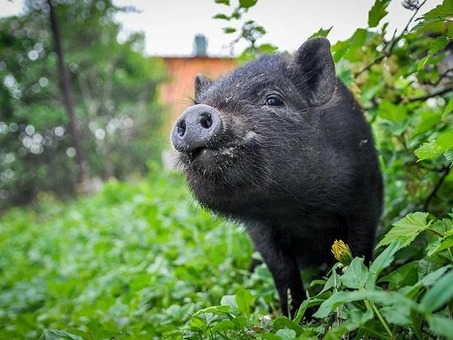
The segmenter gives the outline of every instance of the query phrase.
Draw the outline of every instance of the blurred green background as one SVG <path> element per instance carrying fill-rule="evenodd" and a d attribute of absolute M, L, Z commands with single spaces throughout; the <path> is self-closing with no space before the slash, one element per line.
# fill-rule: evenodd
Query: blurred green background
<path fill-rule="evenodd" d="M 144 37 L 142 33 L 129 34 L 120 44 L 118 37 L 121 27 L 114 18 L 117 12 L 129 10 L 113 5 L 111 1 L 75 1 L 60 3 L 51 10 L 47 1 L 26 1 L 24 15 L 0 19 L 0 77 L 2 81 L 0 88 L 0 204 L 2 208 L 30 203 L 36 198 L 39 192 L 50 192 L 62 198 L 72 197 L 77 191 L 88 192 L 94 190 L 97 184 L 112 177 L 123 180 L 132 176 L 145 174 L 148 168 L 147 163 L 160 160 L 160 153 L 167 140 L 162 134 L 163 109 L 156 98 L 157 87 L 166 77 L 165 66 L 156 58 L 145 58 L 144 53 Z M 56 48 L 57 40 L 61 49 Z"/>
<path fill-rule="evenodd" d="M 109 0 L 25 0 L 25 9 L 20 15 L 0 18 L 0 339 L 205 339 L 294 339 L 339 338 L 349 333 L 350 338 L 447 338 L 453 334 L 453 286 L 449 285 L 453 260 L 453 30 L 453 0 L 444 0 L 436 7 L 427 1 L 405 0 L 401 4 L 410 16 L 399 31 L 390 30 L 387 18 L 390 0 L 371 1 L 366 27 L 356 27 L 349 38 L 331 43 L 338 77 L 352 90 L 373 129 L 385 183 L 385 209 L 378 237 L 388 233 L 376 253 L 387 253 L 382 274 L 374 272 L 371 284 L 367 267 L 360 267 L 366 287 L 356 287 L 355 272 L 336 277 L 314 281 L 308 289 L 315 288 L 309 303 L 322 306 L 332 298 L 343 305 L 307 325 L 281 317 L 270 272 L 262 265 L 252 274 L 247 270 L 254 251 L 243 229 L 231 222 L 224 221 L 199 208 L 186 187 L 181 174 L 166 170 L 161 158 L 169 148 L 168 133 L 172 120 L 190 101 L 194 73 L 201 71 L 214 78 L 247 59 L 278 50 L 278 41 L 262 43 L 267 28 L 244 14 L 252 14 L 257 0 L 214 0 L 220 12 L 215 16 L 234 45 L 241 41 L 246 47 L 238 58 L 146 57 L 144 33 L 121 34 L 121 24 L 115 19 L 118 13 L 133 13 L 135 8 L 117 6 Z M 348 302 L 344 294 L 364 293 L 384 295 L 371 312 L 367 298 Z M 329 36 L 330 27 L 311 27 L 314 36 Z M 323 295 L 316 295 L 316 285 L 324 286 Z M 399 253 L 394 241 L 403 241 Z M 178 87 L 167 87 L 173 79 Z M 300 45 L 302 38 L 291 33 Z"/>

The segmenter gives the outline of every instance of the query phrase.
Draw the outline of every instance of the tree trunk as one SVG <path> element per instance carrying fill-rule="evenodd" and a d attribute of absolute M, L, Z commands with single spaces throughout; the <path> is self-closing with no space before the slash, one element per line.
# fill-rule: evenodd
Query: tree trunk
<path fill-rule="evenodd" d="M 88 178 L 84 155 L 81 144 L 81 135 L 74 108 L 74 102 L 71 83 L 69 73 L 67 67 L 65 66 L 64 53 L 60 31 L 58 20 L 55 9 L 57 1 L 48 0 L 51 28 L 54 40 L 58 63 L 58 72 L 63 101 L 66 110 L 69 117 L 69 128 L 75 150 L 76 151 L 75 158 L 78 170 L 78 183 L 82 188 L 86 183 Z"/>

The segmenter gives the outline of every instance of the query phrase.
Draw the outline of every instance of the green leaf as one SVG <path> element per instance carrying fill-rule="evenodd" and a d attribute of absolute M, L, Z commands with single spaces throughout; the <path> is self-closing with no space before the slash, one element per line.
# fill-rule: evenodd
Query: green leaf
<path fill-rule="evenodd" d="M 451 130 L 444 133 L 438 137 L 437 142 L 438 145 L 445 150 L 453 148 L 453 130 Z"/>
<path fill-rule="evenodd" d="M 236 329 L 243 329 L 246 327 L 247 323 L 247 321 L 246 316 L 242 315 L 238 315 L 240 316 L 234 317 L 233 322 L 235 330 Z"/>
<path fill-rule="evenodd" d="M 363 56 L 360 52 L 367 40 L 369 33 L 366 29 L 360 28 L 356 29 L 351 38 L 344 41 L 340 41 L 333 45 L 331 49 L 333 54 L 334 61 L 338 62 L 342 59 L 346 59 L 350 61 L 358 62 L 363 60 Z"/>
<path fill-rule="evenodd" d="M 222 320 L 216 324 L 212 327 L 212 332 L 222 332 L 234 329 L 235 325 L 234 322 L 228 319 L 224 319 L 226 320 Z"/>
<path fill-rule="evenodd" d="M 273 325 L 273 326 L 275 330 L 286 329 L 291 329 L 295 331 L 296 332 L 296 336 L 299 336 L 304 331 L 303 327 L 299 325 L 300 324 L 296 322 L 291 320 L 286 317 L 279 317 L 274 320 Z"/>
<path fill-rule="evenodd" d="M 426 313 L 431 313 L 435 311 L 447 303 L 451 302 L 453 298 L 453 271 L 449 271 L 449 272 L 440 278 L 429 290 L 423 297 L 420 303 L 422 310 Z"/>
<path fill-rule="evenodd" d="M 213 15 L 213 19 L 228 20 L 228 22 L 231 18 L 224 14 L 220 13 L 218 15 L 217 13 L 214 17 Z"/>
<path fill-rule="evenodd" d="M 351 291 L 349 292 L 341 291 L 334 294 L 324 302 L 321 305 L 318 310 L 314 315 L 317 318 L 325 318 L 338 307 L 346 303 L 350 302 L 368 300 L 380 305 L 389 305 L 396 304 L 407 305 L 407 307 L 415 310 L 419 309 L 416 303 L 402 295 L 397 293 L 371 290 L 362 290 L 358 291 Z"/>
<path fill-rule="evenodd" d="M 404 326 L 410 325 L 412 323 L 411 316 L 411 310 L 409 305 L 403 305 L 396 304 L 389 306 L 380 307 L 380 311 L 388 323 Z"/>
<path fill-rule="evenodd" d="M 270 333 L 263 333 L 262 335 L 261 333 L 261 338 L 265 340 L 280 340 L 282 339 L 278 336 L 274 334 Z"/>
<path fill-rule="evenodd" d="M 206 320 L 203 318 L 197 315 L 193 315 L 190 321 L 190 324 L 191 328 L 202 330 L 206 328 L 207 324 Z"/>
<path fill-rule="evenodd" d="M 325 283 L 323 288 L 320 293 L 321 294 L 332 289 L 333 288 L 337 288 L 338 285 L 339 287 L 339 276 L 336 271 L 339 267 L 340 268 L 338 265 L 334 265 L 332 269 L 332 276 L 331 274 Z"/>
<path fill-rule="evenodd" d="M 223 28 L 224 33 L 228 34 L 235 33 L 237 30 L 235 28 L 231 27 L 227 27 Z"/>
<path fill-rule="evenodd" d="M 341 59 L 345 59 L 350 61 L 357 62 L 363 58 L 363 57 L 360 51 L 364 46 L 368 36 L 367 30 L 359 28 L 354 33 L 351 38 L 343 42 L 339 42 L 332 47 L 332 51 L 334 54 L 334 59 L 337 63 Z"/>
<path fill-rule="evenodd" d="M 325 29 L 321 28 L 316 32 L 311 35 L 310 38 L 319 37 L 327 37 L 331 30 L 332 30 L 333 26 L 329 27 L 331 28 Z"/>
<path fill-rule="evenodd" d="M 441 154 L 453 148 L 453 129 L 442 134 L 436 139 L 424 144 L 414 151 L 419 160 L 431 159 L 437 157 Z"/>
<path fill-rule="evenodd" d="M 235 295 L 223 295 L 221 299 L 221 306 L 225 306 L 229 307 L 233 310 L 238 310 L 238 307 L 236 297 Z"/>
<path fill-rule="evenodd" d="M 425 143 L 415 150 L 414 152 L 418 159 L 419 160 L 423 160 L 438 157 L 443 152 L 442 148 L 438 145 L 437 145 L 436 141 L 432 141 L 432 142 Z"/>
<path fill-rule="evenodd" d="M 431 331 L 438 335 L 447 339 L 453 339 L 453 320 L 449 317 L 442 316 L 438 315 L 433 315 L 428 318 L 428 320 L 429 326 Z"/>
<path fill-rule="evenodd" d="M 217 306 L 213 306 L 198 310 L 198 311 L 193 314 L 193 316 L 199 316 L 205 314 L 210 314 L 223 315 L 228 312 L 230 311 L 231 307 L 232 306 L 225 303 L 224 304 Z M 238 307 L 234 306 L 233 308 L 235 309 Z M 221 299 L 225 298 L 225 296 Z M 221 301 L 224 302 L 226 301 Z"/>
<path fill-rule="evenodd" d="M 314 298 L 310 298 L 303 301 L 297 312 L 296 316 L 294 318 L 294 322 L 299 323 L 300 323 L 308 308 L 309 308 L 321 305 L 325 300 L 326 299 L 322 299 L 315 297 Z"/>
<path fill-rule="evenodd" d="M 418 279 L 418 275 L 417 271 L 418 263 L 417 261 L 413 261 L 398 268 L 394 271 L 383 277 L 378 282 L 389 282 L 389 289 L 393 290 L 408 285 L 414 285 Z"/>
<path fill-rule="evenodd" d="M 428 274 L 421 279 L 418 283 L 424 286 L 430 286 L 434 284 L 436 282 L 444 275 L 446 271 L 450 269 L 453 266 L 444 266 Z"/>
<path fill-rule="evenodd" d="M 440 17 L 446 18 L 453 15 L 453 1 L 451 0 L 444 0 L 443 3 L 437 6 L 433 9 L 426 13 L 423 17 L 425 19 L 434 19 Z"/>
<path fill-rule="evenodd" d="M 342 339 L 343 335 L 344 335 L 357 329 L 364 325 L 367 322 L 373 318 L 373 313 L 370 309 L 364 312 L 358 309 L 354 309 L 347 312 L 346 319 L 339 326 L 331 328 L 327 333 L 323 339 L 329 340 L 333 340 Z"/>
<path fill-rule="evenodd" d="M 453 237 L 449 236 L 441 239 L 436 240 L 436 241 L 429 244 L 428 243 L 427 250 L 427 256 L 431 256 L 442 251 L 453 247 Z"/>
<path fill-rule="evenodd" d="M 405 247 L 411 243 L 416 237 L 421 232 L 427 229 L 431 223 L 431 221 L 427 223 L 428 213 L 416 212 L 407 215 L 407 216 L 393 224 L 393 227 L 384 237 L 378 244 L 376 247 L 377 248 L 390 243 L 396 240 L 401 241 L 397 248 L 400 249 Z"/>
<path fill-rule="evenodd" d="M 214 3 L 228 5 L 229 7 L 230 3 L 230 0 L 213 0 L 216 2 Z"/>
<path fill-rule="evenodd" d="M 270 44 L 262 44 L 257 47 L 260 52 L 264 54 L 272 54 L 276 52 L 277 52 L 278 48 L 277 46 Z"/>
<path fill-rule="evenodd" d="M 264 27 L 259 25 L 257 25 L 252 21 L 251 25 L 254 25 L 252 26 L 255 33 L 257 32 L 260 33 L 260 36 L 264 35 L 265 33 L 266 35 L 266 31 Z"/>
<path fill-rule="evenodd" d="M 258 1 L 259 0 L 239 0 L 239 4 L 241 8 L 243 8 L 247 9 L 251 7 L 255 6 Z"/>
<path fill-rule="evenodd" d="M 279 329 L 275 334 L 282 340 L 288 340 L 295 339 L 296 337 L 296 333 L 294 330 L 290 329 Z"/>
<path fill-rule="evenodd" d="M 411 134 L 412 139 L 413 137 L 426 132 L 431 130 L 435 130 L 435 126 L 441 121 L 441 116 L 437 114 L 433 114 L 431 110 L 427 112 L 420 112 L 419 115 L 420 120 L 417 125 L 413 132 Z"/>
<path fill-rule="evenodd" d="M 50 329 L 46 329 L 42 335 L 39 339 L 42 340 L 83 340 L 83 338 L 79 336 L 69 333 L 65 331 Z"/>
<path fill-rule="evenodd" d="M 341 281 L 347 288 L 356 289 L 363 288 L 369 283 L 371 278 L 371 284 L 372 282 L 372 278 L 368 270 L 364 264 L 362 258 L 355 257 L 349 265 L 345 273 L 340 277 Z"/>
<path fill-rule="evenodd" d="M 254 303 L 255 299 L 252 295 L 250 291 L 243 288 L 240 288 L 237 292 L 235 296 L 239 312 L 244 315 L 249 315 L 251 307 Z"/>
<path fill-rule="evenodd" d="M 442 117 L 443 119 L 447 118 L 445 117 L 452 112 L 453 112 L 453 96 L 449 101 L 444 110 Z"/>
<path fill-rule="evenodd" d="M 379 275 L 381 271 L 388 267 L 393 261 L 395 253 L 400 249 L 399 242 L 399 240 L 395 240 L 373 261 L 370 267 L 370 273 L 373 274 L 375 281 Z"/>
<path fill-rule="evenodd" d="M 396 105 L 387 100 L 383 100 L 379 106 L 378 113 L 379 117 L 395 122 L 401 122 L 405 120 L 407 118 L 408 114 L 407 107 L 402 105 Z"/>
<path fill-rule="evenodd" d="M 451 39 L 449 37 L 445 36 L 441 36 L 437 38 L 436 38 L 432 44 L 431 47 L 428 52 L 427 56 L 425 57 L 418 63 L 417 68 L 418 71 L 422 70 L 432 57 L 447 45 Z"/>
<path fill-rule="evenodd" d="M 388 4 L 389 6 L 390 0 L 376 0 L 374 4 L 368 14 L 368 25 L 371 29 L 372 28 L 377 26 L 383 17 L 384 18 L 388 13 L 387 8 Z"/>
<path fill-rule="evenodd" d="M 415 26 L 413 30 L 419 30 L 424 28 L 428 25 L 433 23 L 442 22 L 448 21 L 448 17 L 453 15 L 453 0 L 444 0 L 442 4 L 439 5 L 427 13 L 420 19 L 421 21 Z"/>

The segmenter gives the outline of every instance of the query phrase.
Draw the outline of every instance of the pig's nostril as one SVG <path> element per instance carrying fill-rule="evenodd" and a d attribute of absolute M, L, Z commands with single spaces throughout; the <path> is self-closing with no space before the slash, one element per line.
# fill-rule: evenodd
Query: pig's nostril
<path fill-rule="evenodd" d="M 183 137 L 185 135 L 186 131 L 186 124 L 185 120 L 183 120 L 179 122 L 177 126 L 177 134 L 181 137 Z"/>
<path fill-rule="evenodd" d="M 202 115 L 200 122 L 201 126 L 205 129 L 209 129 L 211 127 L 213 123 L 212 118 L 210 114 L 204 114 L 206 115 Z"/>

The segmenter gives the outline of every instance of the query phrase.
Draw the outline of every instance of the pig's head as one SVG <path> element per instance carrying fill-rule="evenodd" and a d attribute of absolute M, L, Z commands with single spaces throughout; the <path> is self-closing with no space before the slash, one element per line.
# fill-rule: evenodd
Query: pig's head
<path fill-rule="evenodd" d="M 308 198 L 311 190 L 323 190 L 323 188 L 312 189 L 311 181 L 318 181 L 317 176 L 329 176 L 323 170 L 329 166 L 321 149 L 325 142 L 319 130 L 320 118 L 335 100 L 337 82 L 329 42 L 322 37 L 306 41 L 292 57 L 278 55 L 261 57 L 244 65 L 217 81 L 211 81 L 200 75 L 196 77 L 194 105 L 188 108 L 175 123 L 171 137 L 173 145 L 179 153 L 179 161 L 187 177 L 189 185 L 201 204 L 220 213 L 231 216 L 250 215 L 270 202 L 278 202 L 280 196 L 297 196 L 304 191 Z"/>

